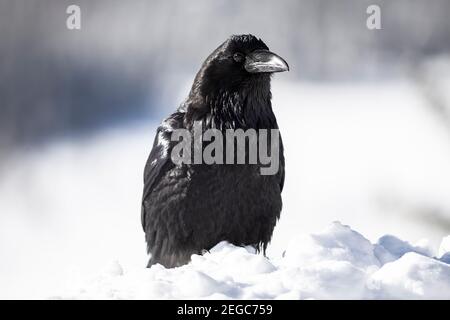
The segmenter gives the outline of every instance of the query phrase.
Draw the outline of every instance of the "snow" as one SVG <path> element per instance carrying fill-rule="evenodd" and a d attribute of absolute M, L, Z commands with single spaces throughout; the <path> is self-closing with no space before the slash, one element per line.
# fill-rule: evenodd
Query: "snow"
<path fill-rule="evenodd" d="M 450 252 L 450 236 L 445 236 L 447 237 L 444 237 L 440 245 L 439 250 L 439 256 L 443 256 L 448 252 Z"/>
<path fill-rule="evenodd" d="M 399 259 L 393 262 L 387 264 L 373 274 L 372 274 L 367 285 L 371 290 L 374 297 L 378 298 L 393 299 L 450 299 L 450 266 L 435 259 L 418 254 L 414 252 L 408 252 Z"/>
<path fill-rule="evenodd" d="M 431 256 L 433 251 L 429 248 L 428 248 L 426 244 L 421 246 L 419 245 L 414 246 L 405 241 L 401 240 L 394 236 L 390 235 L 385 235 L 378 240 L 378 244 L 385 249 L 390 256 L 392 260 L 398 259 L 406 253 L 409 252 L 415 252 L 419 254 Z"/>
<path fill-rule="evenodd" d="M 322 232 L 294 238 L 288 246 L 283 256 L 276 259 L 269 259 L 255 252 L 252 248 L 237 247 L 224 241 L 203 255 L 193 255 L 190 264 L 172 269 L 167 269 L 160 265 L 155 265 L 148 269 L 140 268 L 124 271 L 118 262 L 114 262 L 98 276 L 61 295 L 52 297 L 56 299 L 406 299 L 450 299 L 450 265 L 442 262 L 431 256 L 425 251 L 420 252 L 414 246 L 393 236 L 388 236 L 389 241 L 381 240 L 377 244 L 373 244 L 361 234 L 338 222 L 334 222 Z M 395 257 L 389 263 L 378 257 L 380 247 Z"/>

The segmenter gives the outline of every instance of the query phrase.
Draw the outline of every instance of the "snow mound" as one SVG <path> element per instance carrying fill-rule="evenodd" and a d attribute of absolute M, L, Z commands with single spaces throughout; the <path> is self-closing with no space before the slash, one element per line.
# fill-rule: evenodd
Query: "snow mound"
<path fill-rule="evenodd" d="M 226 242 L 222 242 L 203 255 L 193 255 L 190 264 L 178 268 L 167 269 L 160 265 L 156 265 L 148 269 L 125 270 L 118 262 L 112 262 L 100 275 L 76 288 L 53 298 L 70 299 L 213 299 L 450 299 L 450 266 L 445 258 L 450 254 L 448 244 L 449 237 L 444 238 L 440 250 L 441 258 L 432 257 L 430 249 L 420 245 L 412 245 L 391 235 L 381 237 L 377 244 L 373 244 L 363 236 L 349 227 L 336 222 L 320 233 L 295 238 L 289 244 L 282 257 L 270 260 L 259 254 L 249 247 L 237 247 Z"/>
<path fill-rule="evenodd" d="M 445 237 L 444 237 L 439 248 L 439 254 L 441 257 L 445 255 L 445 254 L 450 252 L 450 235 Z"/>
<path fill-rule="evenodd" d="M 385 298 L 393 298 L 418 299 L 422 298 L 435 299 L 450 299 L 450 266 L 446 264 L 425 256 L 412 252 L 408 252 L 399 259 L 394 262 L 386 264 L 379 270 L 372 274 L 369 280 L 369 287 L 372 288 L 376 297 Z"/>

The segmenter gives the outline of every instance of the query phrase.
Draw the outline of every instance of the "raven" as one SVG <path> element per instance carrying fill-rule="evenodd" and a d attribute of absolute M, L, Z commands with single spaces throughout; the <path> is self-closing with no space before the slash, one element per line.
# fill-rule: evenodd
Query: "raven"
<path fill-rule="evenodd" d="M 195 121 L 202 121 L 202 129 L 214 128 L 223 132 L 228 129 L 279 129 L 271 104 L 270 78 L 273 72 L 289 71 L 289 67 L 285 60 L 269 50 L 264 41 L 250 35 L 233 35 L 209 55 L 196 76 L 186 101 L 158 127 L 152 150 L 145 165 L 141 218 L 147 244 L 147 250 L 151 255 L 148 266 L 158 263 L 168 268 L 180 266 L 189 262 L 192 254 L 199 254 L 210 249 L 219 242 L 225 240 L 237 246 L 250 245 L 264 254 L 281 211 L 282 205 L 281 193 L 284 182 L 284 159 L 282 143 L 279 137 L 279 169 L 275 175 L 260 175 L 261 164 L 176 164 L 171 158 L 171 152 L 176 142 L 170 138 L 175 129 L 186 129 L 192 132 Z"/>

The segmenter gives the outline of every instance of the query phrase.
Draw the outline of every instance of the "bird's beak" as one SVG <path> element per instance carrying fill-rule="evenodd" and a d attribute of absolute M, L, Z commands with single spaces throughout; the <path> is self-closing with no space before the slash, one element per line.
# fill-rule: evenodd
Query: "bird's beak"
<path fill-rule="evenodd" d="M 267 50 L 255 50 L 246 56 L 246 60 L 244 66 L 247 72 L 252 73 L 268 73 L 289 71 L 289 67 L 286 61 L 278 55 Z"/>

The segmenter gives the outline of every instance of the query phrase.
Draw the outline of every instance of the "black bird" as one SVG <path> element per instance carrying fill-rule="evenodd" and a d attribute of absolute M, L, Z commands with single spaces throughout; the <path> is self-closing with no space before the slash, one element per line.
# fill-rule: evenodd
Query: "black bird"
<path fill-rule="evenodd" d="M 141 219 L 147 244 L 147 251 L 152 254 L 148 266 L 159 263 L 166 267 L 175 267 L 188 263 L 192 254 L 200 254 L 223 240 L 238 245 L 252 245 L 259 251 L 265 251 L 282 208 L 281 192 L 284 184 L 284 156 L 280 137 L 279 170 L 275 175 L 260 175 L 260 164 L 175 164 L 171 159 L 171 151 L 176 142 L 171 142 L 171 134 L 174 129 L 184 128 L 192 131 L 194 121 L 202 121 L 204 129 L 215 128 L 223 131 L 227 129 L 278 129 L 276 118 L 272 110 L 270 84 L 271 73 L 290 70 L 287 63 L 279 56 L 271 52 L 263 41 L 252 35 L 234 35 L 229 38 L 208 57 L 197 74 L 188 97 L 184 103 L 158 127 L 153 146 L 145 167 Z"/>

